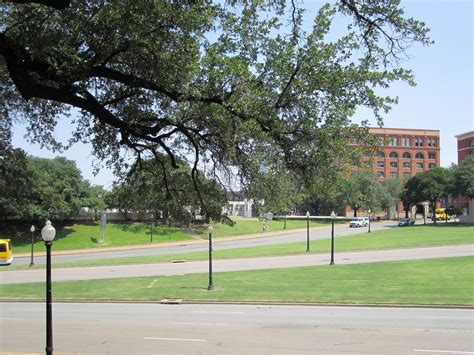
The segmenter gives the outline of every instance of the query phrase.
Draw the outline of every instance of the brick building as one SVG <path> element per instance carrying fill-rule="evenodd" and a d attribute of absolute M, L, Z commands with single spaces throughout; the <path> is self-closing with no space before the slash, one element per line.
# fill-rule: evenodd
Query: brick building
<path fill-rule="evenodd" d="M 458 162 L 458 164 L 462 161 L 467 157 L 473 155 L 474 155 L 474 131 L 469 131 L 471 132 L 464 133 L 456 136 L 457 140 Z"/>
<path fill-rule="evenodd" d="M 474 156 L 474 131 L 470 131 L 456 136 L 457 140 L 458 164 L 462 162 L 466 158 L 470 156 Z M 463 216 L 461 216 L 461 222 L 466 223 L 474 223 L 474 200 L 466 197 L 461 196 L 452 201 L 455 206 L 459 208 L 463 211 Z"/>
<path fill-rule="evenodd" d="M 381 138 L 381 146 L 379 150 L 372 159 L 372 170 L 380 179 L 391 178 L 405 178 L 427 170 L 433 168 L 440 166 L 440 135 L 439 130 L 432 130 L 389 128 L 370 128 L 369 132 Z M 363 157 L 364 162 L 371 161 L 370 153 L 365 153 Z"/>
<path fill-rule="evenodd" d="M 380 138 L 380 146 L 377 152 L 373 153 L 366 151 L 362 157 L 362 165 L 367 167 L 371 165 L 373 173 L 381 180 L 389 178 L 406 178 L 436 167 L 440 167 L 440 130 L 409 129 L 399 128 L 370 128 L 368 132 Z M 389 211 L 389 218 L 393 218 L 404 217 L 403 204 L 400 202 Z M 346 215 L 352 215 L 354 212 L 349 205 L 345 210 Z M 426 212 L 428 212 L 428 204 L 424 204 Z M 356 141 L 353 145 L 358 145 Z"/>

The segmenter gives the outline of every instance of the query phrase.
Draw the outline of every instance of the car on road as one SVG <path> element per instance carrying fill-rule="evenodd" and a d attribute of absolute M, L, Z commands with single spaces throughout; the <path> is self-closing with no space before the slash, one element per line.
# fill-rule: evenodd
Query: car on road
<path fill-rule="evenodd" d="M 9 239 L 0 239 L 0 265 L 8 265 L 12 263 L 13 257 L 11 244 L 11 240 Z"/>
<path fill-rule="evenodd" d="M 368 218 L 366 217 L 353 217 L 350 222 L 349 227 L 364 227 L 368 225 Z"/>
<path fill-rule="evenodd" d="M 406 218 L 399 220 L 398 226 L 402 227 L 405 226 L 411 226 L 415 224 L 415 221 L 407 218 Z"/>

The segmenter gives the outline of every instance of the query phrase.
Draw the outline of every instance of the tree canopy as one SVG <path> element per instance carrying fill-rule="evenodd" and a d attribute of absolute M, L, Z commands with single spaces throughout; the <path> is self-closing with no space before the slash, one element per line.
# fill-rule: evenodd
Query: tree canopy
<path fill-rule="evenodd" d="M 83 179 L 79 170 L 74 162 L 61 157 L 50 159 L 39 158 L 26 155 L 21 149 L 12 149 L 0 162 L 0 219 L 44 220 L 48 219 L 65 220 L 79 213 L 81 207 L 90 207 L 94 209 L 100 209 L 105 207 L 103 200 L 104 194 L 97 196 L 101 192 L 106 193 L 101 187 L 93 186 Z"/>
<path fill-rule="evenodd" d="M 116 184 L 107 198 L 108 206 L 126 211 L 148 211 L 155 214 L 156 219 L 162 217 L 164 221 L 190 222 L 193 214 L 201 214 L 208 218 L 220 220 L 222 216 L 222 208 L 225 204 L 226 198 L 224 189 L 214 180 L 207 179 L 199 171 L 200 190 L 195 190 L 190 172 L 191 168 L 186 164 L 182 163 L 178 169 L 170 169 L 168 159 L 150 159 L 139 162 L 140 167 L 136 166 L 132 167 L 122 182 Z"/>
<path fill-rule="evenodd" d="M 465 159 L 458 165 L 452 167 L 452 178 L 451 182 L 450 191 L 454 196 L 465 196 L 470 198 L 474 198 L 474 156 L 470 156 Z"/>
<path fill-rule="evenodd" d="M 1 120 L 22 120 L 28 124 L 30 139 L 53 149 L 60 149 L 79 141 L 92 143 L 95 155 L 109 166 L 127 170 L 132 159 L 166 158 L 173 169 L 186 160 L 191 166 L 190 174 L 197 189 L 200 185 L 198 168 L 205 165 L 214 174 L 231 166 L 237 167 L 244 182 L 264 164 L 278 159 L 304 183 L 319 173 L 321 167 L 337 169 L 333 164 L 335 156 L 342 160 L 350 151 L 346 144 L 347 136 L 367 137 L 367 130 L 351 123 L 350 117 L 360 105 L 372 109 L 378 119 L 395 102 L 395 98 L 378 96 L 376 91 L 398 80 L 413 84 L 412 73 L 399 65 L 411 43 L 429 44 L 428 30 L 424 23 L 405 16 L 399 0 L 383 1 L 340 0 L 321 6 L 309 30 L 304 21 L 304 10 L 293 1 L 276 0 L 264 1 L 153 1 L 7 0 L 1 3 L 0 47 Z M 60 120 L 71 122 L 76 127 L 68 142 L 56 142 L 53 131 Z M 347 16 L 349 25 L 338 38 L 329 41 L 328 36 L 333 33 L 336 14 Z"/>

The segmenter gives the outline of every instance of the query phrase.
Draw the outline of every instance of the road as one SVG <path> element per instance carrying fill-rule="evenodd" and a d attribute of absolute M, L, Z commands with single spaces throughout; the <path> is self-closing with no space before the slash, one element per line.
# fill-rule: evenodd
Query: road
<path fill-rule="evenodd" d="M 256 305 L 223 305 L 193 304 L 171 305 L 146 304 L 65 303 L 55 303 L 53 312 L 54 351 L 59 352 L 106 354 L 315 354 L 474 354 L 473 333 L 474 310 L 470 309 L 390 308 L 366 307 Z M 0 351 L 29 352 L 42 353 L 45 346 L 45 306 L 41 303 L 0 303 L 0 322 L 1 326 Z"/>
<path fill-rule="evenodd" d="M 103 279 L 112 278 L 167 275 L 166 276 L 196 273 L 206 273 L 208 269 L 208 261 L 191 261 L 179 263 L 161 263 L 141 265 L 123 265 L 91 267 L 55 268 L 52 272 L 52 281 Z M 450 257 L 473 256 L 474 250 L 473 245 L 455 245 L 450 246 L 414 248 L 337 253 L 335 259 L 337 265 L 404 260 L 411 260 Z M 295 255 L 253 258 L 213 260 L 213 267 L 214 272 L 236 271 L 311 266 L 328 265 L 330 260 L 329 254 L 305 254 L 303 255 Z M 0 284 L 35 282 L 43 282 L 45 277 L 45 269 L 30 269 L 28 270 L 8 271 L 0 273 Z"/>
<path fill-rule="evenodd" d="M 148 245 L 140 247 L 134 246 L 127 248 L 118 248 L 115 250 L 92 250 L 86 253 L 60 252 L 54 250 L 54 243 L 53 246 L 53 255 L 55 262 L 67 262 L 84 260 L 118 258 L 142 256 L 172 254 L 180 254 L 193 252 L 206 251 L 208 247 L 206 239 L 193 241 L 176 243 L 154 246 Z M 300 230 L 296 231 L 286 231 L 275 233 L 271 232 L 267 234 L 262 233 L 254 236 L 230 238 L 214 238 L 213 241 L 215 249 L 227 249 L 276 244 L 280 244 L 306 241 L 306 230 Z M 361 233 L 367 233 L 367 228 L 349 228 L 347 223 L 342 225 L 338 223 L 335 227 L 335 237 Z M 331 229 L 330 226 L 310 228 L 310 240 L 318 240 L 330 237 Z M 371 230 L 378 230 L 395 227 L 396 225 L 394 221 L 372 223 Z M 29 265 L 30 261 L 30 255 L 26 253 L 22 256 L 15 255 L 14 264 L 22 264 Z M 37 252 L 34 260 L 36 264 L 45 264 L 45 257 Z"/>

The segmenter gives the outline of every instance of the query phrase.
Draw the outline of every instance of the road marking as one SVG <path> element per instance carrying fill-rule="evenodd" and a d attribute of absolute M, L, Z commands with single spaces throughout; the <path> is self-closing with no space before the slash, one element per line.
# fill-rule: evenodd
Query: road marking
<path fill-rule="evenodd" d="M 413 329 L 413 331 L 420 332 L 442 332 L 461 333 L 473 333 L 473 330 L 465 329 L 457 329 L 459 330 L 451 329 Z"/>
<path fill-rule="evenodd" d="M 0 318 L 0 320 L 24 320 L 24 318 Z"/>
<path fill-rule="evenodd" d="M 456 316 L 417 316 L 416 318 L 436 319 L 472 319 L 472 317 L 468 317 L 466 316 L 462 317 Z"/>
<path fill-rule="evenodd" d="M 418 349 L 414 349 L 414 352 L 420 352 L 437 353 L 442 353 L 459 354 L 474 354 L 474 352 L 464 351 L 459 351 L 441 350 L 434 350 Z"/>
<path fill-rule="evenodd" d="M 203 322 L 171 322 L 174 324 L 192 325 L 202 325 L 219 326 L 226 326 L 230 324 L 226 323 L 221 323 Z"/>
<path fill-rule="evenodd" d="M 192 313 L 201 313 L 218 314 L 243 314 L 246 312 L 239 312 L 221 311 L 192 311 Z"/>
<path fill-rule="evenodd" d="M 157 340 L 176 341 L 180 341 L 199 342 L 206 342 L 206 340 L 204 339 L 194 339 L 176 338 L 170 338 L 152 337 L 144 337 L 144 340 Z"/>

